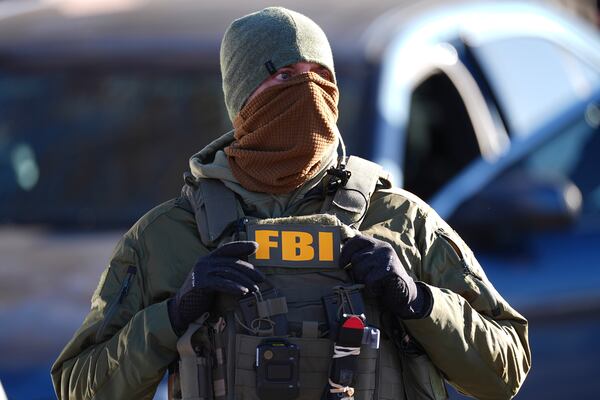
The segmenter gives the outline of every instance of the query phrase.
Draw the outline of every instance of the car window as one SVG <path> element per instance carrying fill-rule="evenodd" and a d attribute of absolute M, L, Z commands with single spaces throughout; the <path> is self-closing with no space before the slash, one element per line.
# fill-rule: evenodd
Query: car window
<path fill-rule="evenodd" d="M 115 225 L 128 225 L 156 204 L 177 196 L 182 185 L 182 172 L 187 169 L 187 159 L 198 149 L 229 129 L 231 124 L 225 112 L 218 71 L 97 71 L 93 70 L 71 71 L 0 71 L 0 223 L 33 222 L 98 226 Z"/>
<path fill-rule="evenodd" d="M 444 73 L 438 73 L 431 76 L 417 87 L 411 95 L 409 117 L 406 134 L 406 143 L 404 175 L 404 188 L 427 200 L 474 159 L 481 156 L 478 143 L 471 120 L 461 96 L 453 82 Z"/>
<path fill-rule="evenodd" d="M 533 152 L 505 173 L 509 173 L 518 169 L 527 171 L 532 175 L 558 176 L 570 179 L 581 191 L 583 203 L 583 213 L 589 215 L 600 215 L 600 170 L 600 130 L 597 125 L 600 120 L 598 115 L 596 121 L 584 121 L 566 130 L 556 137 Z M 596 107 L 590 109 L 593 113 L 600 114 Z"/>
<path fill-rule="evenodd" d="M 544 39 L 527 37 L 520 37 L 508 39 L 491 41 L 474 47 L 474 52 L 488 78 L 508 121 L 510 133 L 516 137 L 526 135 L 543 123 L 545 119 L 563 109 L 575 100 L 583 99 L 590 95 L 593 88 L 600 84 L 600 71 L 587 64 L 568 51 Z"/>

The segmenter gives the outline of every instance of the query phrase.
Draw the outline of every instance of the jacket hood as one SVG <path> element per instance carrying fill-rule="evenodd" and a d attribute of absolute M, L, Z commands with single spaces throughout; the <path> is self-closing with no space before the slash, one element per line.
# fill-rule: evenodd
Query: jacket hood
<path fill-rule="evenodd" d="M 190 158 L 189 165 L 192 175 L 197 179 L 203 178 L 218 179 L 227 187 L 244 200 L 243 208 L 249 215 L 261 218 L 274 218 L 283 216 L 289 205 L 302 198 L 307 192 L 318 184 L 326 174 L 327 169 L 337 162 L 337 145 L 332 147 L 332 151 L 326 154 L 322 169 L 312 178 L 293 192 L 282 194 L 274 194 L 250 191 L 242 187 L 231 171 L 226 155 L 223 149 L 234 141 L 234 131 L 229 131 L 209 144 Z"/>

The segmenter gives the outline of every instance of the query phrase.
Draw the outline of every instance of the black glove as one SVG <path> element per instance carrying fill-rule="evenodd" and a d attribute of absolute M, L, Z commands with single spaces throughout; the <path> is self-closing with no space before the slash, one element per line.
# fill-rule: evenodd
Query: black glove
<path fill-rule="evenodd" d="M 352 264 L 350 270 L 355 282 L 365 284 L 366 294 L 379 297 L 387 308 L 403 319 L 410 319 L 423 318 L 430 313 L 432 305 L 432 296 L 426 285 L 414 281 L 407 273 L 396 253 L 390 244 L 384 241 L 361 235 L 349 239 L 344 245 L 340 255 L 340 267 L 345 268 L 348 264 Z"/>
<path fill-rule="evenodd" d="M 168 311 L 171 324 L 176 334 L 180 336 L 187 328 L 189 324 L 210 310 L 213 304 L 216 292 L 236 296 L 241 296 L 258 289 L 257 284 L 264 281 L 264 276 L 248 262 L 248 256 L 256 252 L 258 243 L 250 241 L 238 241 L 226 244 L 216 249 L 207 255 L 199 258 L 194 267 L 175 296 L 168 301 Z"/>

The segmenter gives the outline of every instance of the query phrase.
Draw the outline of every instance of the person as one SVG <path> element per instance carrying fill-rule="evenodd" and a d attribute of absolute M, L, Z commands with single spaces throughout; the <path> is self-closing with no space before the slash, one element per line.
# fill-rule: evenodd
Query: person
<path fill-rule="evenodd" d="M 332 53 L 324 32 L 309 17 L 281 7 L 270 7 L 235 20 L 224 33 L 220 58 L 225 101 L 234 129 L 192 156 L 181 196 L 156 207 L 140 219 L 120 240 L 92 298 L 91 311 L 51 368 L 53 382 L 58 399 L 150 399 L 167 370 L 176 378 L 190 375 L 180 345 L 189 332 L 204 338 L 193 347 L 197 370 L 198 387 L 178 390 L 175 378 L 171 397 L 231 399 L 280 398 L 317 399 L 322 398 L 447 399 L 444 379 L 464 394 L 483 399 L 509 399 L 516 395 L 531 366 L 527 321 L 495 291 L 469 247 L 429 206 L 411 193 L 391 186 L 384 171 L 376 164 L 354 157 L 347 158 L 337 126 L 338 91 Z M 204 379 L 206 361 L 218 378 Z M 205 393 L 192 396 L 179 392 L 193 389 Z"/>

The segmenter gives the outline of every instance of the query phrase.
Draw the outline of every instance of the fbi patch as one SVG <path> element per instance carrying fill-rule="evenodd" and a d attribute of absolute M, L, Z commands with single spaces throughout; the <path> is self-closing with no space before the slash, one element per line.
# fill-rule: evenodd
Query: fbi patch
<path fill-rule="evenodd" d="M 259 246 L 257 252 L 249 258 L 252 264 L 258 266 L 269 266 L 299 268 L 306 267 L 338 268 L 341 240 L 340 228 L 336 226 L 289 224 L 256 224 L 247 226 L 248 239 L 257 242 Z"/>

